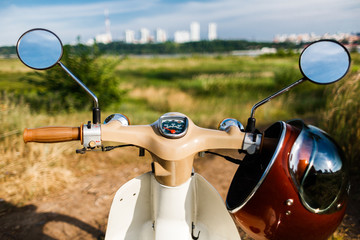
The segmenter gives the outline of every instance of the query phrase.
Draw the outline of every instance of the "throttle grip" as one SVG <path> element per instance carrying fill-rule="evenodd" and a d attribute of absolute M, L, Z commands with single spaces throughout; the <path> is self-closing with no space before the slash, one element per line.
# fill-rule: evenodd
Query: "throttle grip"
<path fill-rule="evenodd" d="M 64 142 L 68 141 L 79 140 L 81 139 L 81 128 L 79 127 L 39 127 L 41 128 L 29 129 L 25 129 L 23 134 L 23 138 L 25 143 L 29 142 L 48 143 Z"/>

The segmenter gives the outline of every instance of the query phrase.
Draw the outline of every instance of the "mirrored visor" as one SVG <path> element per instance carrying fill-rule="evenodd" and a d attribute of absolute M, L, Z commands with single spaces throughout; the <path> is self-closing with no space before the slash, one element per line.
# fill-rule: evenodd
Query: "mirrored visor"
<path fill-rule="evenodd" d="M 345 164 L 345 159 L 340 148 L 337 145 L 326 133 L 316 127 L 303 125 L 303 129 L 294 144 L 289 157 L 289 170 L 294 183 L 298 189 L 301 200 L 304 206 L 313 213 L 330 213 L 335 211 L 341 207 L 348 184 L 347 170 Z"/>

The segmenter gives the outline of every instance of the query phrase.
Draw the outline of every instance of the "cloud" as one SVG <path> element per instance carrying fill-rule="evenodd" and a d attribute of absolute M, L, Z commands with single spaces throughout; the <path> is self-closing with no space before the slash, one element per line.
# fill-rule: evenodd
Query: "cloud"
<path fill-rule="evenodd" d="M 48 28 L 59 34 L 65 43 L 73 41 L 80 35 L 84 41 L 104 31 L 104 10 L 109 8 L 112 33 L 115 38 L 119 38 L 126 29 L 139 30 L 142 26 L 153 30 L 159 27 L 164 28 L 170 36 L 175 30 L 187 30 L 192 21 L 198 21 L 201 25 L 202 34 L 205 35 L 208 22 L 216 22 L 218 26 L 218 36 L 225 38 L 252 38 L 270 40 L 276 33 L 290 33 L 313 32 L 318 33 L 344 31 L 342 32 L 359 31 L 360 13 L 360 2 L 356 0 L 304 0 L 300 1 L 288 0 L 222 0 L 200 1 L 182 1 L 160 0 L 153 1 L 145 0 L 127 0 L 123 1 L 110 1 L 93 3 L 50 5 L 27 7 L 13 5 L 0 9 L 0 30 L 2 34 L 0 45 L 8 44 L 14 44 L 22 32 L 34 27 L 43 27 Z"/>
<path fill-rule="evenodd" d="M 5 33 L 1 39 L 0 37 L 0 45 L 9 45 L 14 44 L 19 36 L 24 32 L 29 29 L 37 27 L 43 27 L 48 28 L 56 32 L 67 40 L 74 39 L 79 35 L 87 35 L 93 37 L 100 32 L 103 31 L 104 19 L 104 10 L 109 9 L 111 14 L 123 14 L 141 11 L 151 8 L 157 1 L 136 0 L 136 4 L 134 4 L 135 1 L 128 0 L 119 2 L 115 1 L 81 4 L 48 5 L 38 6 L 28 6 L 24 7 L 15 5 L 0 9 L 0 32 Z"/>
<path fill-rule="evenodd" d="M 149 27 L 154 26 L 158 26 L 172 32 L 178 29 L 189 29 L 189 24 L 193 21 L 197 21 L 201 23 L 202 31 L 206 31 L 207 23 L 215 21 L 218 25 L 219 36 L 226 38 L 254 38 L 262 40 L 271 40 L 274 35 L 280 33 L 318 32 L 319 33 L 343 31 L 355 31 L 359 30 L 360 14 L 358 14 L 360 7 L 358 0 L 346 0 L 342 1 L 334 0 L 311 0 L 295 1 L 273 0 L 271 1 L 259 0 L 248 1 L 244 0 L 224 0 L 220 1 L 196 2 L 188 2 L 183 4 L 179 4 L 166 12 L 159 13 L 149 16 L 145 16 L 136 18 L 123 23 L 127 28 L 137 29 L 141 26 Z"/>

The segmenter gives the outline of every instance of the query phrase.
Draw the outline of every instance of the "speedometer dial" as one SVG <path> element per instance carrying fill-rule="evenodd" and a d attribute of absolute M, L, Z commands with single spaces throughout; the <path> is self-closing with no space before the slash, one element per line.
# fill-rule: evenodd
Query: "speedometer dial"
<path fill-rule="evenodd" d="M 187 117 L 179 115 L 168 115 L 166 114 L 159 118 L 158 127 L 159 129 L 161 134 L 166 137 L 171 138 L 179 138 L 185 135 L 187 130 L 188 125 L 188 121 Z"/>

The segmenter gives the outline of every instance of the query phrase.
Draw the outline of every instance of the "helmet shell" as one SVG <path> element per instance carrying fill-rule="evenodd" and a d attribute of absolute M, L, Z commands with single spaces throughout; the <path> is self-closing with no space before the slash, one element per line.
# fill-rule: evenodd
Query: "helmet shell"
<path fill-rule="evenodd" d="M 238 226 L 254 239 L 326 239 L 334 232 L 341 222 L 345 212 L 349 188 L 348 171 L 345 159 L 341 150 L 327 134 L 317 128 L 305 125 L 302 121 L 297 120 L 286 123 L 279 121 L 264 131 L 264 139 L 261 152 L 254 155 L 248 155 L 239 166 L 231 184 L 226 201 L 227 207 Z M 325 170 L 323 166 L 329 166 Z"/>

